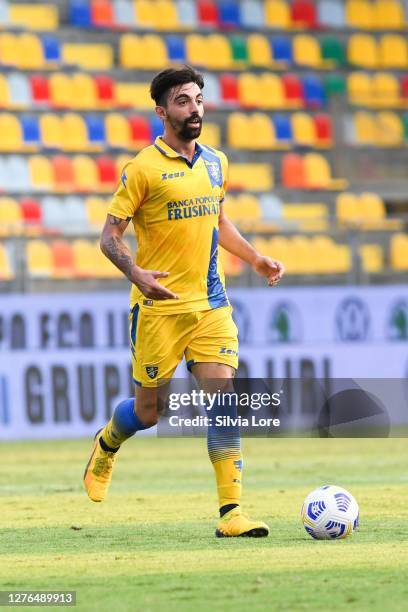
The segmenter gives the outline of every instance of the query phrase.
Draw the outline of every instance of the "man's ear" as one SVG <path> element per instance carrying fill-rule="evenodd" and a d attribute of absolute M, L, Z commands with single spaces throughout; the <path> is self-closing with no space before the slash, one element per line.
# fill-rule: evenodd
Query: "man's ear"
<path fill-rule="evenodd" d="M 163 122 L 166 117 L 166 111 L 164 107 L 160 106 L 156 106 L 155 109 L 155 111 L 157 115 Z"/>

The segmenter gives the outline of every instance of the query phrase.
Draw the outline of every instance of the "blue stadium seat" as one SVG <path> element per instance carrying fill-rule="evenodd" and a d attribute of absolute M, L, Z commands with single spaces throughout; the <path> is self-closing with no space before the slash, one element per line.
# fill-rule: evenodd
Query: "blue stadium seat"
<path fill-rule="evenodd" d="M 45 60 L 51 62 L 59 62 L 61 59 L 60 41 L 56 37 L 48 35 L 44 35 L 42 39 L 43 50 L 44 54 Z"/>
<path fill-rule="evenodd" d="M 10 73 L 7 78 L 8 85 L 10 97 L 13 106 L 26 108 L 30 107 L 32 103 L 31 88 L 29 84 L 27 76 L 21 73 Z"/>
<path fill-rule="evenodd" d="M 345 27 L 345 17 L 344 4 L 343 0 L 320 0 L 318 7 L 318 19 L 320 24 L 327 27 L 336 28 L 341 28 Z"/>
<path fill-rule="evenodd" d="M 114 17 L 114 21 L 116 25 L 128 28 L 135 25 L 135 12 L 132 3 L 127 0 L 114 0 L 113 7 Z"/>
<path fill-rule="evenodd" d="M 320 78 L 314 75 L 308 75 L 303 78 L 303 82 L 304 98 L 307 105 L 318 107 L 322 107 L 325 102 L 325 97 L 323 84 Z"/>
<path fill-rule="evenodd" d="M 69 16 L 69 20 L 72 26 L 81 27 L 87 28 L 91 27 L 91 14 L 90 3 L 84 0 L 70 0 Z"/>
<path fill-rule="evenodd" d="M 179 23 L 194 30 L 197 26 L 198 21 L 197 16 L 196 4 L 194 0 L 177 0 L 177 11 Z"/>
<path fill-rule="evenodd" d="M 242 25 L 247 28 L 256 29 L 263 29 L 265 25 L 265 19 L 263 2 L 259 0 L 243 0 L 241 7 L 241 17 Z"/>
<path fill-rule="evenodd" d="M 180 62 L 186 62 L 186 53 L 184 40 L 182 37 L 174 35 L 170 35 L 166 37 L 167 52 L 168 56 L 171 61 Z"/>
<path fill-rule="evenodd" d="M 151 118 L 150 122 L 152 135 L 152 139 L 155 140 L 156 137 L 162 135 L 163 133 L 163 124 L 161 120 L 155 115 Z"/>
<path fill-rule="evenodd" d="M 273 121 L 275 128 L 276 141 L 281 141 L 288 142 L 292 141 L 293 136 L 292 133 L 292 129 L 290 121 L 290 117 L 287 115 L 276 114 L 273 118 Z"/>
<path fill-rule="evenodd" d="M 23 143 L 31 145 L 39 145 L 41 140 L 39 125 L 39 120 L 38 116 L 28 115 L 23 115 L 20 120 L 22 129 L 23 137 Z"/>
<path fill-rule="evenodd" d="M 221 26 L 229 28 L 237 28 L 241 27 L 241 23 L 240 8 L 239 4 L 235 1 L 229 0 L 224 0 L 218 3 L 219 14 L 219 18 Z"/>
<path fill-rule="evenodd" d="M 102 115 L 89 115 L 85 118 L 87 129 L 88 141 L 91 143 L 97 144 L 106 143 L 106 135 L 105 128 L 104 119 Z"/>
<path fill-rule="evenodd" d="M 271 37 L 271 42 L 273 53 L 273 57 L 274 61 L 279 62 L 283 62 L 292 63 L 293 61 L 292 47 L 290 38 L 284 37 Z"/>

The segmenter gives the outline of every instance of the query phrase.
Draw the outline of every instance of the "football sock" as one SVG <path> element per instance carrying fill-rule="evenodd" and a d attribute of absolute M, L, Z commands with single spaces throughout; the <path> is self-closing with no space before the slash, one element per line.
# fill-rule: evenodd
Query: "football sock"
<path fill-rule="evenodd" d="M 237 409 L 235 404 L 231 406 L 226 402 L 227 406 L 214 405 L 209 415 L 212 424 L 208 427 L 207 444 L 209 456 L 215 471 L 220 512 L 221 516 L 233 508 L 240 505 L 241 491 L 241 476 L 243 463 L 241 450 L 239 426 L 227 424 L 225 425 L 216 425 L 215 420 L 216 416 L 220 416 L 233 418 L 237 418 Z"/>
<path fill-rule="evenodd" d="M 112 418 L 101 432 L 100 442 L 102 449 L 113 452 L 117 451 L 122 443 L 133 435 L 138 431 L 148 428 L 141 422 L 134 409 L 134 398 L 130 398 L 118 404 L 114 411 Z"/>

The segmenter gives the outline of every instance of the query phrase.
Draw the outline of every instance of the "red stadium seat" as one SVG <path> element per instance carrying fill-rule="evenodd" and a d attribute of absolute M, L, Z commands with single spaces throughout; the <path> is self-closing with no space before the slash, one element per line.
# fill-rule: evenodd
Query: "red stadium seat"
<path fill-rule="evenodd" d="M 317 114 L 314 118 L 316 133 L 317 140 L 318 144 L 323 145 L 328 145 L 332 143 L 333 139 L 332 121 L 330 116 L 327 114 Z"/>
<path fill-rule="evenodd" d="M 225 74 L 220 77 L 221 94 L 223 102 L 231 103 L 239 105 L 239 96 L 238 81 L 236 76 L 229 74 Z"/>
<path fill-rule="evenodd" d="M 209 0 L 198 0 L 197 7 L 197 12 L 199 24 L 203 26 L 219 27 L 219 16 L 217 4 L 216 2 Z"/>
<path fill-rule="evenodd" d="M 95 81 L 97 93 L 97 97 L 100 103 L 106 103 L 110 105 L 114 102 L 115 96 L 115 85 L 114 81 L 111 77 L 104 75 L 100 75 L 95 77 Z"/>
<path fill-rule="evenodd" d="M 91 19 L 92 25 L 99 27 L 113 27 L 114 23 L 113 7 L 113 3 L 108 0 L 92 0 L 91 5 Z"/>
<path fill-rule="evenodd" d="M 291 17 L 292 21 L 295 26 L 304 27 L 315 28 L 317 24 L 317 16 L 315 3 L 310 0 L 294 0 L 291 6 Z"/>
<path fill-rule="evenodd" d="M 40 205 L 38 201 L 34 199 L 30 198 L 25 198 L 20 201 L 20 206 L 23 218 L 25 223 L 30 224 L 37 225 L 41 225 L 42 221 L 42 210 Z"/>
<path fill-rule="evenodd" d="M 401 77 L 401 94 L 404 99 L 408 100 L 408 74 L 405 75 Z"/>
<path fill-rule="evenodd" d="M 109 187 L 115 186 L 118 180 L 115 163 L 113 159 L 107 156 L 102 156 L 96 160 L 99 176 L 99 180 L 100 184 L 104 186 Z"/>
<path fill-rule="evenodd" d="M 141 116 L 134 116 L 129 118 L 129 123 L 132 143 L 137 147 L 143 147 L 150 144 L 152 141 L 152 134 L 150 125 L 149 121 L 145 118 Z"/>
<path fill-rule="evenodd" d="M 301 156 L 294 153 L 288 153 L 283 157 L 282 164 L 282 182 L 285 187 L 290 188 L 304 188 L 305 184 L 305 176 L 303 160 Z"/>
<path fill-rule="evenodd" d="M 74 173 L 71 159 L 69 157 L 61 155 L 57 155 L 53 158 L 52 163 L 54 174 L 54 180 L 56 187 L 56 191 L 69 191 L 73 188 L 74 182 Z"/>
<path fill-rule="evenodd" d="M 49 83 L 47 78 L 41 75 L 34 75 L 30 77 L 31 93 L 33 101 L 38 103 L 49 104 L 50 96 Z"/>
<path fill-rule="evenodd" d="M 54 278 L 72 278 L 74 275 L 74 262 L 73 251 L 70 243 L 63 240 L 57 240 L 52 243 L 53 272 Z"/>
<path fill-rule="evenodd" d="M 295 75 L 289 74 L 285 74 L 282 78 L 284 89 L 285 97 L 288 104 L 292 107 L 298 108 L 304 106 L 304 98 L 303 85 L 300 79 Z"/>

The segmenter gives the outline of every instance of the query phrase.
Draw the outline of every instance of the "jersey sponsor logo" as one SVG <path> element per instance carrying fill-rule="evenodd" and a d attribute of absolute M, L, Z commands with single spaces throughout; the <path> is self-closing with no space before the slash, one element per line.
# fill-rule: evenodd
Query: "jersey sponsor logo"
<path fill-rule="evenodd" d="M 202 196 L 204 197 L 199 197 L 175 201 L 171 201 L 167 203 L 167 220 L 173 220 L 186 219 L 211 215 L 219 215 L 220 210 L 219 197 L 217 196 Z"/>
<path fill-rule="evenodd" d="M 185 176 L 185 172 L 183 170 L 182 172 L 168 173 L 162 173 L 161 178 L 161 180 L 165 180 L 182 177 Z"/>
<path fill-rule="evenodd" d="M 154 379 L 157 377 L 158 371 L 158 367 L 156 366 L 146 366 L 146 372 L 150 379 Z"/>
<path fill-rule="evenodd" d="M 144 301 L 143 299 L 143 305 L 148 306 L 153 306 L 153 300 L 149 299 L 145 299 Z"/>
<path fill-rule="evenodd" d="M 238 352 L 235 350 L 224 347 L 221 347 L 219 353 L 219 354 L 223 354 L 232 355 L 238 356 Z"/>

